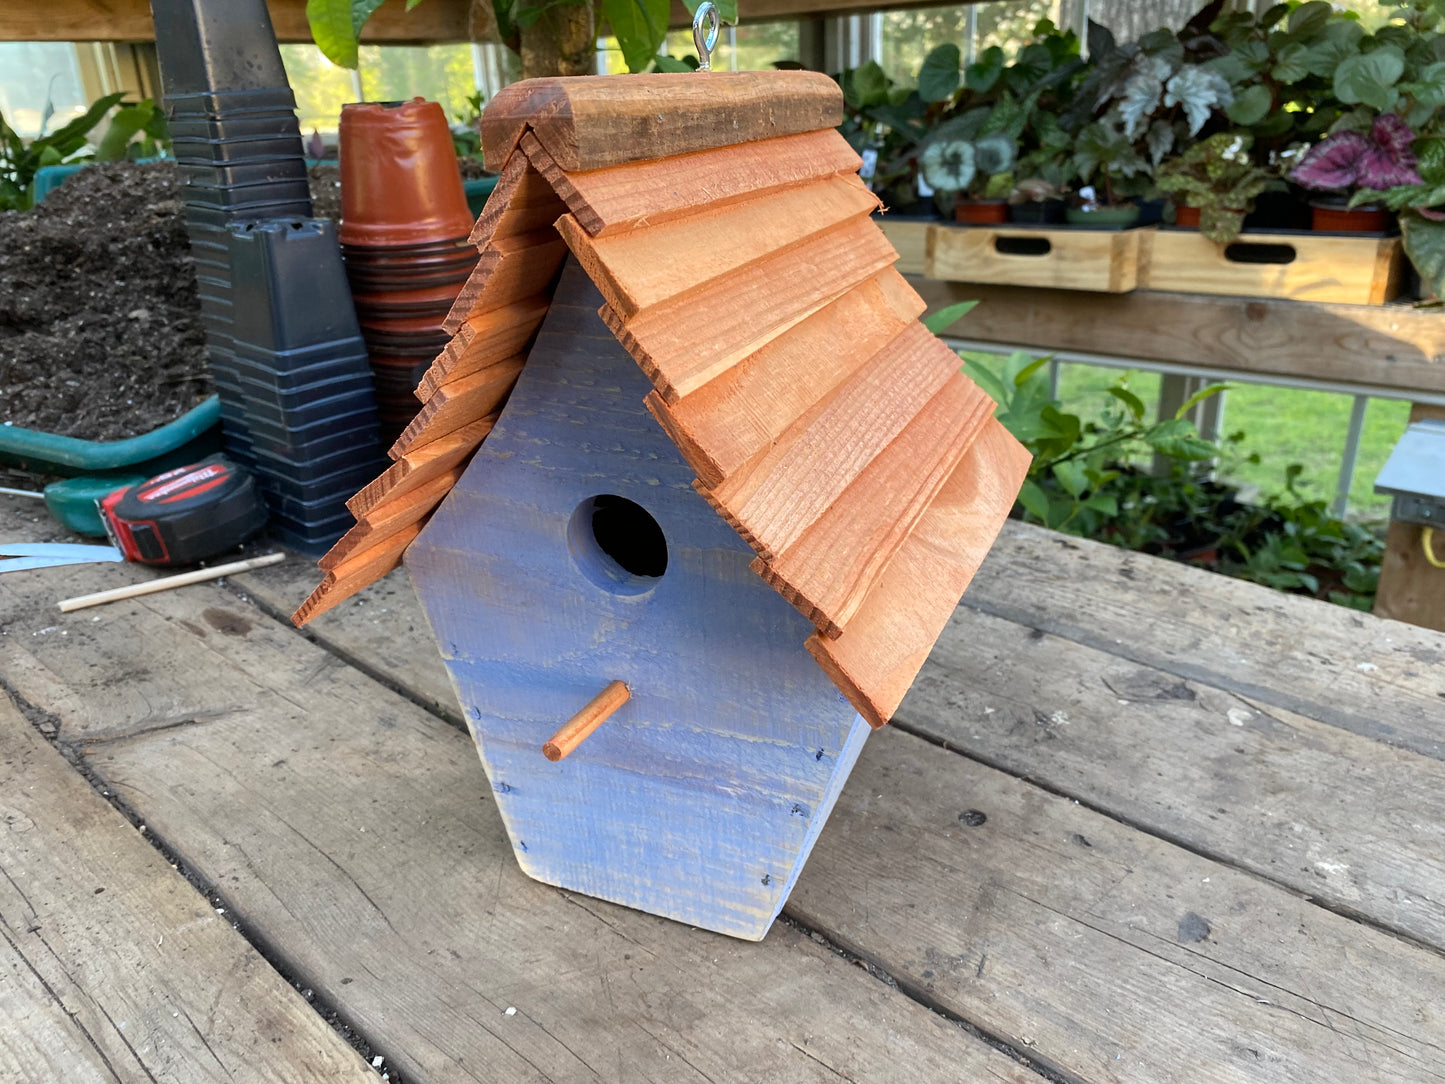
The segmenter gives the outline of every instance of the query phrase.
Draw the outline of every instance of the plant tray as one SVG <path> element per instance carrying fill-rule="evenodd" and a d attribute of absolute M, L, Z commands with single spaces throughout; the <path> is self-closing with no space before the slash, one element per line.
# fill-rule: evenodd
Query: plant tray
<path fill-rule="evenodd" d="M 1046 226 L 959 226 L 935 223 L 928 231 L 925 272 L 931 279 L 1113 293 L 1126 293 L 1141 285 L 1142 271 L 1149 254 L 1148 241 L 1153 228 L 1117 229 Z"/>
<path fill-rule="evenodd" d="M 1400 237 L 1296 231 L 1242 234 L 1235 242 L 1225 245 L 1208 240 L 1195 230 L 1166 229 L 1153 232 L 1150 258 L 1146 261 L 1145 288 L 1161 291 L 1256 297 L 1343 304 L 1382 305 L 1399 294 L 1403 278 L 1403 249 Z"/>
<path fill-rule="evenodd" d="M 939 223 L 937 219 L 918 217 L 875 215 L 873 220 L 900 255 L 894 267 L 901 273 L 921 275 L 925 273 L 927 240 L 929 228 Z"/>

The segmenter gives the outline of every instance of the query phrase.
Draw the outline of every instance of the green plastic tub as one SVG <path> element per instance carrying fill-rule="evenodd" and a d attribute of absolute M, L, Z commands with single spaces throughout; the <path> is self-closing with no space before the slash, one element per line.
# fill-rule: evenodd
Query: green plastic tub
<path fill-rule="evenodd" d="M 8 425 L 0 426 L 0 464 L 42 475 L 69 477 L 115 473 L 152 475 L 173 466 L 182 465 L 220 450 L 220 401 L 214 395 L 179 418 L 148 433 L 128 439 L 108 442 L 91 441 Z"/>

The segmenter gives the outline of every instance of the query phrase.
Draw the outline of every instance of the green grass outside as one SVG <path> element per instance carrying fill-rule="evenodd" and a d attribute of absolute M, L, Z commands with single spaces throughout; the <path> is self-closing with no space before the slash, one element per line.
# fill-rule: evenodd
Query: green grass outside
<path fill-rule="evenodd" d="M 1222 433 L 1244 432 L 1247 438 L 1238 446 L 1241 459 L 1258 452 L 1260 463 L 1240 462 L 1226 467 L 1220 478 L 1267 496 L 1282 491 L 1286 468 L 1292 463 L 1303 464 L 1302 489 L 1309 497 L 1333 498 L 1353 401 L 1348 395 L 1254 384 L 1232 383 L 1226 397 Z M 1351 519 L 1382 520 L 1388 516 L 1389 498 L 1373 494 L 1373 481 L 1405 428 L 1410 407 L 1403 401 L 1371 400 L 1366 413 L 1365 425 L 1351 489 L 1349 515 Z M 1079 364 L 1064 364 L 1060 372 L 1060 398 L 1064 409 L 1086 420 L 1100 415 L 1110 398 L 1104 390 L 1127 371 Z M 1129 388 L 1151 405 L 1157 403 L 1161 378 L 1157 373 L 1134 371 L 1127 374 Z"/>

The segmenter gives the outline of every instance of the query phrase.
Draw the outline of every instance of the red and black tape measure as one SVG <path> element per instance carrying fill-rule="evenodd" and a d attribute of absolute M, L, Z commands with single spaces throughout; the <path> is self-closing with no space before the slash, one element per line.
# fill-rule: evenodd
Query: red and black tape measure
<path fill-rule="evenodd" d="M 267 510 L 251 476 L 219 454 L 192 465 L 165 472 L 142 483 L 112 492 L 98 502 L 102 520 L 111 539 L 127 560 L 158 566 L 192 564 L 232 549 L 256 534 L 267 522 Z"/>

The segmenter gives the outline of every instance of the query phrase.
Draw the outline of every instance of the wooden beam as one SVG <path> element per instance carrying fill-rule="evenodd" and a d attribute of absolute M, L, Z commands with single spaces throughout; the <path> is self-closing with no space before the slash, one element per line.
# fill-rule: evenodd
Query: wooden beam
<path fill-rule="evenodd" d="M 1407 305 L 1357 306 L 1140 291 L 1119 295 L 943 282 L 907 276 L 932 310 L 958 300 L 977 299 L 983 303 L 947 332 L 961 338 L 1026 346 L 1043 351 L 1069 351 L 1207 367 L 1212 369 L 1445 394 L 1445 318 Z"/>
<path fill-rule="evenodd" d="M 155 39 L 149 0 L 9 0 L 0 7 L 0 41 L 85 41 L 146 42 Z M 472 22 L 472 7 L 467 0 L 431 0 L 406 13 L 403 0 L 387 0 L 368 22 L 362 37 L 363 42 L 397 44 L 471 40 L 474 33 L 479 40 L 491 31 L 490 15 Z M 305 15 L 306 0 L 267 0 L 277 40 L 283 43 L 312 41 Z M 478 13 L 489 11 L 489 5 L 475 5 Z"/>
<path fill-rule="evenodd" d="M 148 0 L 9 0 L 0 7 L 0 41 L 88 41 L 143 42 L 154 39 Z M 388 0 L 368 21 L 362 41 L 380 44 L 425 44 L 489 39 L 493 32 L 489 4 L 471 4 L 466 0 L 429 0 L 408 13 L 402 0 Z M 893 0 L 739 0 L 740 21 L 744 24 L 921 5 Z M 305 0 L 267 0 L 276 34 L 282 44 L 311 41 L 305 17 Z M 691 26 L 691 16 L 682 4 L 674 2 L 669 23 L 674 28 Z M 951 0 L 931 0 L 923 6 L 938 6 Z"/>

